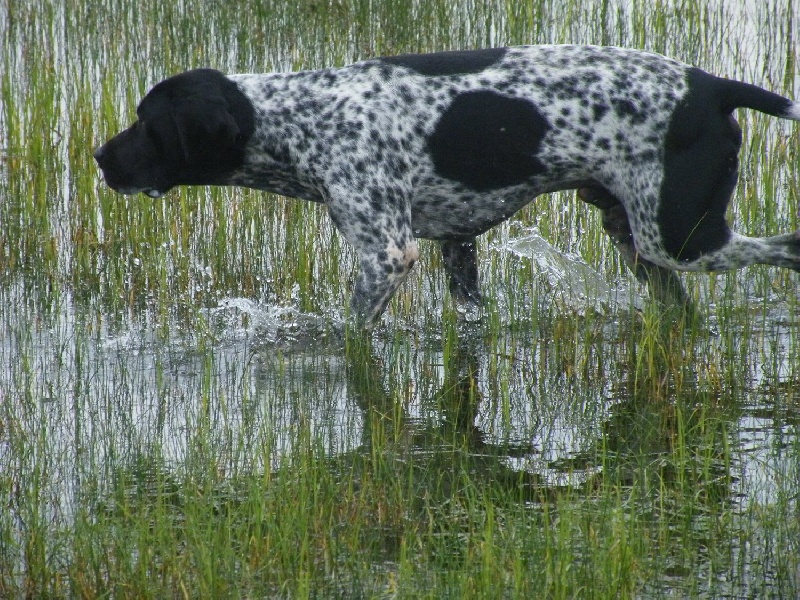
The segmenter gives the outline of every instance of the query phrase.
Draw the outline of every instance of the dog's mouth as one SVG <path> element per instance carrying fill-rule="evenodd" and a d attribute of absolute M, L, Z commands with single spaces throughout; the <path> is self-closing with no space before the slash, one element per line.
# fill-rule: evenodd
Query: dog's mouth
<path fill-rule="evenodd" d="M 108 185 L 115 191 L 124 195 L 130 196 L 142 193 L 153 199 L 157 199 L 163 197 L 167 190 L 162 190 L 154 188 L 142 188 Z"/>
<path fill-rule="evenodd" d="M 109 177 L 104 177 L 105 183 L 113 190 L 121 194 L 130 196 L 142 193 L 151 198 L 157 199 L 163 197 L 168 190 L 169 189 L 145 188 L 131 186 L 119 185 L 112 181 L 109 181 Z"/>
<path fill-rule="evenodd" d="M 134 195 L 142 193 L 153 199 L 161 198 L 173 186 L 168 186 L 163 188 L 139 186 L 127 184 L 117 180 L 113 175 L 100 168 L 101 179 L 114 191 L 124 195 Z"/>

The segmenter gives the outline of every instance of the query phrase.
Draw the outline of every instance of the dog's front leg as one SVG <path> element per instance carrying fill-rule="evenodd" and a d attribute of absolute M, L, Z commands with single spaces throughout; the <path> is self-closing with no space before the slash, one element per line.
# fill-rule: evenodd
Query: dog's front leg
<path fill-rule="evenodd" d="M 405 279 L 419 256 L 417 244 L 412 238 L 404 243 L 398 243 L 394 240 L 384 240 L 383 244 L 360 248 L 358 252 L 359 256 L 359 269 L 351 302 L 351 313 L 368 328 L 374 326 L 399 286 Z"/>
<path fill-rule="evenodd" d="M 412 231 L 410 210 L 406 195 L 385 191 L 386 196 L 375 202 L 368 194 L 351 196 L 345 200 L 334 197 L 328 202 L 329 212 L 335 225 L 357 252 L 359 268 L 351 301 L 351 316 L 366 328 L 372 328 L 383 312 L 394 293 L 404 280 L 419 257 L 418 245 Z"/>

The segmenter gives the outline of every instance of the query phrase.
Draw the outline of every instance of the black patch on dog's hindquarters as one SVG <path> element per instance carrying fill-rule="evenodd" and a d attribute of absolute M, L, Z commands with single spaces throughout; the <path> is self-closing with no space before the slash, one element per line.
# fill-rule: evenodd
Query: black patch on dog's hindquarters
<path fill-rule="evenodd" d="M 501 60 L 507 52 L 507 48 L 494 48 L 490 49 L 457 51 L 449 51 L 426 54 L 408 54 L 379 58 L 383 62 L 411 69 L 422 75 L 432 76 L 468 74 L 478 73 L 490 67 Z"/>
<path fill-rule="evenodd" d="M 664 170 L 657 220 L 664 247 L 672 256 L 681 261 L 691 261 L 722 247 L 729 241 L 731 233 L 724 217 L 737 181 L 738 171 L 738 154 L 742 141 L 741 130 L 727 107 L 722 107 L 715 85 L 715 78 L 697 69 L 690 69 L 687 74 L 689 92 L 673 112 L 665 141 Z"/>
<path fill-rule="evenodd" d="M 437 173 L 441 176 L 461 183 L 477 191 L 486 191 L 524 183 L 530 178 L 546 171 L 546 165 L 536 157 L 543 137 L 551 126 L 533 103 L 526 100 L 504 96 L 493 91 L 476 91 L 460 94 L 443 113 L 428 141 L 429 150 Z"/>

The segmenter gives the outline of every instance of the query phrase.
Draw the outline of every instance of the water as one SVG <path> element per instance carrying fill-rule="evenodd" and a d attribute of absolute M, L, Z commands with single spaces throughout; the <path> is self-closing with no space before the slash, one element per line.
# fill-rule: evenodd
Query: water
<path fill-rule="evenodd" d="M 538 294 L 557 298 L 553 313 L 574 339 L 553 339 L 553 330 L 511 319 L 507 331 L 486 336 L 484 322 L 462 324 L 455 359 L 438 332 L 412 319 L 390 317 L 371 340 L 376 360 L 373 375 L 388 393 L 366 397 L 350 377 L 344 353 L 342 316 L 310 312 L 240 297 L 227 297 L 205 310 L 202 331 L 173 323 L 161 334 L 146 310 L 113 326 L 64 292 L 51 299 L 47 317 L 22 284 L 3 289 L 4 329 L 0 351 L 3 431 L 0 437 L 0 470 L 11 481 L 35 481 L 52 523 L 68 524 L 90 488 L 92 498 L 112 493 L 117 470 L 158 455 L 160 468 L 176 479 L 202 456 L 212 461 L 217 472 L 232 479 L 285 466 L 309 439 L 334 461 L 374 451 L 376 443 L 369 426 L 374 411 L 398 411 L 393 419 L 407 452 L 435 465 L 458 447 L 474 477 L 494 482 L 506 480 L 528 487 L 534 506 L 542 490 L 584 489 L 605 477 L 634 478 L 643 460 L 657 471 L 661 462 L 670 473 L 675 459 L 674 407 L 701 412 L 725 434 L 710 451 L 704 434 L 686 444 L 695 457 L 678 461 L 716 501 L 745 516 L 754 507 L 784 506 L 790 514 L 797 509 L 798 465 L 800 394 L 792 383 L 796 323 L 788 306 L 766 303 L 752 307 L 750 330 L 720 334 L 713 305 L 697 344 L 704 356 L 729 356 L 728 344 L 744 344 L 747 369 L 736 383 L 711 390 L 701 376 L 651 399 L 636 391 L 625 331 L 637 316 L 640 290 L 621 280 L 622 295 L 581 259 L 559 252 L 532 231 L 490 251 L 531 260 L 539 279 Z M 653 593 L 680 589 L 685 576 L 668 572 L 651 586 Z M 701 537 L 714 528 L 713 516 L 696 516 L 694 526 Z M 744 554 L 742 569 L 750 569 L 753 554 L 734 545 L 730 552 Z M 742 587 L 729 583 L 736 596 Z M 715 578 L 717 591 L 726 586 Z"/>
<path fill-rule="evenodd" d="M 205 309 L 206 331 L 181 330 L 176 324 L 165 339 L 154 332 L 148 319 L 130 321 L 112 330 L 106 322 L 94 323 L 92 314 L 83 314 L 67 293 L 57 298 L 57 313 L 43 320 L 38 305 L 25 301 L 26 289 L 18 285 L 4 289 L 5 331 L 0 348 L 0 383 L 7 415 L 14 415 L 14 428 L 38 432 L 56 451 L 53 498 L 69 499 L 70 494 L 58 487 L 70 481 L 67 472 L 81 464 L 81 448 L 92 448 L 92 465 L 102 465 L 108 455 L 121 456 L 156 443 L 168 464 L 179 465 L 185 460 L 191 431 L 204 417 L 218 434 L 226 470 L 234 472 L 267 466 L 255 463 L 246 450 L 263 442 L 264 428 L 269 427 L 272 467 L 292 451 L 293 423 L 301 413 L 332 455 L 359 448 L 364 436 L 359 398 L 348 388 L 341 317 L 302 312 L 292 306 L 263 305 L 246 298 L 222 298 L 216 307 Z M 590 476 L 598 465 L 575 470 L 571 461 L 611 442 L 603 434 L 619 407 L 632 401 L 625 383 L 595 376 L 596 363 L 584 377 L 574 374 L 571 381 L 548 364 L 547 341 L 526 333 L 519 340 L 510 333 L 499 340 L 499 348 L 487 347 L 482 340 L 463 343 L 464 362 L 470 364 L 480 401 L 469 424 L 484 445 L 515 447 L 514 455 L 503 459 L 510 468 L 534 472 L 553 482 Z M 775 502 L 777 491 L 765 466 L 784 473 L 792 469 L 782 451 L 797 443 L 798 394 L 785 378 L 794 371 L 787 362 L 794 339 L 794 325 L 786 307 L 779 305 L 753 317 L 758 330 L 748 332 L 750 365 L 735 393 L 739 414 L 730 415 L 731 446 L 742 449 L 739 484 L 752 483 L 760 502 Z M 563 318 L 580 320 L 590 310 L 600 337 L 588 350 L 575 346 L 575 352 L 599 352 L 609 359 L 605 367 L 611 371 L 620 357 L 619 326 L 643 300 L 624 283 L 615 289 L 580 259 L 558 252 L 533 231 L 494 250 L 530 256 L 549 293 L 556 295 Z M 398 350 L 388 331 L 380 332 L 373 341 L 376 356 L 399 361 L 380 379 L 400 379 L 392 384 L 412 386 L 402 408 L 410 430 L 436 426 L 449 417 L 432 399 L 448 377 L 437 331 L 422 331 L 413 322 L 406 325 L 414 331 L 400 357 L 386 356 Z M 0 460 L 7 470 L 14 464 L 13 447 L 7 434 Z M 702 343 L 724 345 L 713 332 Z M 708 328 L 714 329 L 713 313 Z"/>

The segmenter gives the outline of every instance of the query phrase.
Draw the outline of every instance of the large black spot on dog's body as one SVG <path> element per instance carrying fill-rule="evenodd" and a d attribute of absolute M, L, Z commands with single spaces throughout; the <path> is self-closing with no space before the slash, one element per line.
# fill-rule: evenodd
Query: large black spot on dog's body
<path fill-rule="evenodd" d="M 478 73 L 499 62 L 506 54 L 507 48 L 488 49 L 457 51 L 450 51 L 422 54 L 407 54 L 381 58 L 380 60 L 387 63 L 411 69 L 422 75 L 431 76 L 470 74 Z"/>
<path fill-rule="evenodd" d="M 457 96 L 441 117 L 434 131 L 428 138 L 428 146 L 437 174 L 445 178 L 459 182 L 477 191 L 492 190 L 523 183 L 530 178 L 545 171 L 546 167 L 536 156 L 543 138 L 550 126 L 534 104 L 526 100 L 504 96 L 492 91 L 467 92 Z"/>

